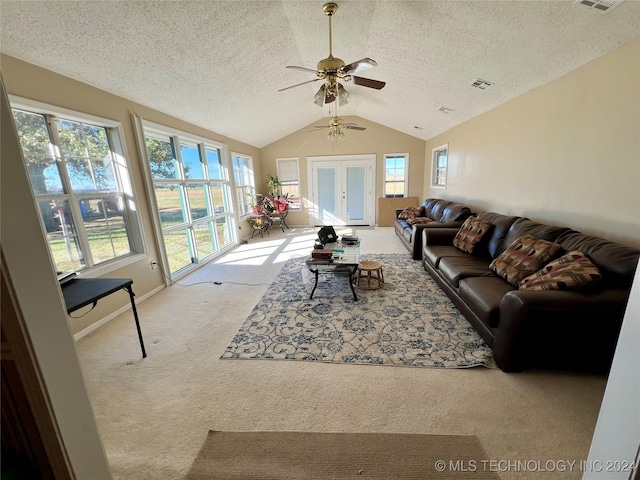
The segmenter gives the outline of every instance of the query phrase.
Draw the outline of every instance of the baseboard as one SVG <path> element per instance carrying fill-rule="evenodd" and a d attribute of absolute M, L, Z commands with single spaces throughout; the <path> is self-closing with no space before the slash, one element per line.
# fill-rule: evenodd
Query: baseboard
<path fill-rule="evenodd" d="M 111 314 L 92 324 L 74 335 L 74 339 L 76 342 L 109 322 L 121 314 L 131 309 L 131 305 L 129 301 L 128 303 Z M 164 284 L 158 287 L 145 294 L 135 298 L 135 304 L 137 305 L 154 295 L 166 287 Z"/>

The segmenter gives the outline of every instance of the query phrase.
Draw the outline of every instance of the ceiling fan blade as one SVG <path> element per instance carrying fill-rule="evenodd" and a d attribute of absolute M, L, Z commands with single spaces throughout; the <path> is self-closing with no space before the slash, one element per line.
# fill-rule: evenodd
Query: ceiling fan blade
<path fill-rule="evenodd" d="M 346 129 L 350 129 L 362 131 L 366 130 L 366 127 L 362 127 L 355 125 L 343 125 Z"/>
<path fill-rule="evenodd" d="M 317 79 L 314 79 L 303 82 L 287 87 L 277 90 L 280 92 L 302 85 L 314 82 L 322 79 L 318 78 L 315 78 Z"/>
<path fill-rule="evenodd" d="M 386 82 L 379 81 L 362 77 L 352 76 L 353 82 L 357 85 L 359 85 L 379 90 L 383 88 L 386 84 Z"/>
<path fill-rule="evenodd" d="M 364 58 L 362 59 L 344 66 L 339 70 L 346 75 L 358 72 L 374 67 L 378 65 L 373 59 L 369 58 Z"/>
<path fill-rule="evenodd" d="M 313 128 L 319 129 L 330 128 L 330 126 L 328 125 L 315 125 L 317 126 L 313 126 Z"/>
<path fill-rule="evenodd" d="M 293 69 L 308 72 L 313 73 L 317 75 L 318 73 L 316 70 L 298 66 L 286 66 L 286 68 L 291 69 Z"/>

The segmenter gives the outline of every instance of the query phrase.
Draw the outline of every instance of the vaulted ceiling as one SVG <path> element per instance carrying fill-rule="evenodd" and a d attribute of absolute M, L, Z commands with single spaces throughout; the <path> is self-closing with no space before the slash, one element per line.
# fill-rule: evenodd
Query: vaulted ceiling
<path fill-rule="evenodd" d="M 278 92 L 282 88 L 315 78 L 312 73 L 284 68 L 289 64 L 313 69 L 329 53 L 328 20 L 322 9 L 324 1 L 308 0 L 227 1 L 0 1 L 1 52 L 18 58 L 260 148 L 328 115 L 328 107 L 317 107 L 312 101 L 321 81 Z M 425 140 L 443 131 L 552 80 L 640 36 L 640 1 L 628 0 L 605 13 L 571 1 L 439 1 L 337 0 L 338 10 L 333 19 L 333 54 L 348 63 L 370 56 L 379 65 L 357 75 L 387 82 L 382 91 L 345 83 L 350 94 L 349 103 L 339 108 L 340 115 L 356 115 Z M 470 86 L 478 78 L 494 84 L 485 90 Z M 451 110 L 450 114 L 439 111 L 440 106 Z"/>

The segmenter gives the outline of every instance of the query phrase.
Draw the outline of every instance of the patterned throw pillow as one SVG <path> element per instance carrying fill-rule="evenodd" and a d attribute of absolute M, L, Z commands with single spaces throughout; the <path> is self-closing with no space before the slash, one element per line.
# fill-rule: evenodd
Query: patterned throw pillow
<path fill-rule="evenodd" d="M 419 224 L 423 224 L 440 223 L 427 217 L 414 217 L 416 218 L 411 218 L 407 219 L 407 223 L 412 225 Z"/>
<path fill-rule="evenodd" d="M 489 222 L 473 217 L 468 217 L 457 232 L 453 241 L 453 245 L 464 252 L 472 254 L 476 246 L 493 225 Z"/>
<path fill-rule="evenodd" d="M 560 245 L 529 235 L 524 235 L 512 243 L 505 251 L 492 261 L 488 267 L 511 284 L 517 287 L 523 279 L 536 272 L 558 254 L 561 249 Z"/>
<path fill-rule="evenodd" d="M 523 279 L 519 286 L 519 290 L 555 290 L 578 289 L 590 284 L 600 281 L 602 277 L 597 267 L 581 251 L 572 251 L 549 263 L 539 271 Z"/>
<path fill-rule="evenodd" d="M 406 207 L 398 216 L 399 219 L 406 219 L 418 217 L 421 215 L 422 211 L 421 207 Z"/>

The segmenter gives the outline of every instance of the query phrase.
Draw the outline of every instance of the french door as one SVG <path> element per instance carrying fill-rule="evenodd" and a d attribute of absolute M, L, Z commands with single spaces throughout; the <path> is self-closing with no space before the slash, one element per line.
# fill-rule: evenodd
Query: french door
<path fill-rule="evenodd" d="M 311 223 L 315 225 L 370 225 L 374 224 L 375 201 L 374 197 L 375 185 L 375 170 L 376 160 L 375 155 L 350 155 L 346 156 L 318 157 L 308 157 L 308 173 L 311 203 L 310 209 Z"/>

